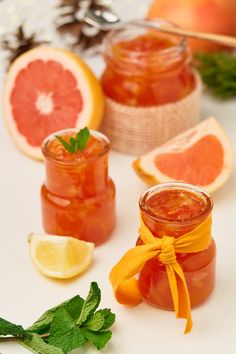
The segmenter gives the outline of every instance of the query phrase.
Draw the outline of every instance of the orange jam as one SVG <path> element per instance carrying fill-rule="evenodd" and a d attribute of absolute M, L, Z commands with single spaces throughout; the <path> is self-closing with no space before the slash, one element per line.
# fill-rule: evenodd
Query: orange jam
<path fill-rule="evenodd" d="M 42 149 L 45 158 L 46 174 L 46 179 L 41 189 L 42 214 L 43 224 L 45 231 L 50 234 L 73 236 L 81 239 L 99 244 L 104 242 L 109 237 L 115 226 L 115 187 L 113 182 L 108 175 L 108 155 L 110 147 L 108 140 L 104 135 L 94 131 L 90 131 L 90 137 L 83 151 L 79 151 L 73 154 L 67 151 L 61 143 L 54 135 L 58 135 L 68 142 L 70 138 L 75 136 L 78 131 L 74 129 L 70 129 L 56 133 L 48 138 L 44 143 Z"/>
<path fill-rule="evenodd" d="M 190 55 L 186 39 L 147 29 L 138 25 L 134 26 L 131 25 L 119 31 L 111 32 L 106 41 L 105 60 L 107 65 L 101 80 L 104 92 L 107 96 L 115 101 L 128 106 L 139 107 L 143 107 L 160 105 L 178 101 L 192 92 L 196 86 L 196 80 L 190 65 Z"/>
<path fill-rule="evenodd" d="M 194 186 L 178 183 L 167 183 L 165 184 L 156 186 L 149 189 L 144 193 L 140 200 L 140 209 L 145 224 L 151 231 L 155 237 L 171 236 L 177 238 L 189 232 L 198 226 L 211 214 L 213 203 L 211 197 L 200 189 Z M 206 250 L 195 253 L 176 253 L 176 258 L 184 273 L 187 284 L 190 297 L 191 307 L 201 304 L 211 293 L 214 287 L 215 281 L 215 263 L 216 247 L 213 239 L 210 245 Z M 167 275 L 165 265 L 161 263 L 157 256 L 146 263 L 139 276 L 139 287 L 143 297 L 151 305 L 168 310 L 173 310 L 173 304 Z M 141 244 L 140 239 L 137 244 Z"/>

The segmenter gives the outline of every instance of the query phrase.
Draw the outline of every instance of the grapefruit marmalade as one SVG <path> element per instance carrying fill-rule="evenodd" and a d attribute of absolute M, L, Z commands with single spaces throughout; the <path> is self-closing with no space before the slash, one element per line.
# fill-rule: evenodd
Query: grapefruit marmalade
<path fill-rule="evenodd" d="M 103 243 L 109 237 L 115 226 L 115 187 L 113 182 L 108 175 L 108 154 L 110 149 L 110 145 L 108 139 L 104 135 L 94 131 L 90 131 L 90 137 L 83 151 L 78 151 L 72 154 L 66 150 L 59 140 L 55 136 L 60 136 L 67 142 L 79 132 L 75 129 L 70 129 L 58 132 L 48 137 L 43 144 L 42 149 L 45 158 L 46 174 L 46 179 L 41 189 L 42 218 L 45 231 L 50 234 L 70 236 L 73 236 L 86 241 L 93 242 L 97 245 Z"/>
<path fill-rule="evenodd" d="M 189 95 L 196 88 L 196 80 L 193 72 L 190 66 L 190 54 L 186 39 L 148 29 L 144 25 L 143 27 L 138 24 L 133 23 L 119 31 L 111 32 L 107 37 L 105 44 L 106 48 L 105 55 L 105 60 L 107 65 L 102 77 L 101 83 L 106 96 L 121 104 L 136 107 L 147 107 L 160 105 L 175 102 Z M 171 24 L 161 20 L 157 20 L 156 24 L 163 24 L 171 26 Z"/>
<path fill-rule="evenodd" d="M 212 210 L 213 204 L 211 197 L 199 188 L 191 185 L 178 183 L 165 183 L 148 189 L 140 198 L 140 208 L 144 223 L 150 230 L 155 237 L 171 236 L 177 238 L 191 231 L 199 225 L 210 216 Z M 176 253 L 176 258 L 184 273 L 189 293 L 191 308 L 200 305 L 211 293 L 215 284 L 215 262 L 216 248 L 214 240 L 211 240 L 211 244 L 206 250 L 195 253 Z M 174 310 L 172 297 L 165 265 L 161 263 L 157 257 L 155 257 L 146 263 L 139 276 L 139 287 L 145 301 L 154 306 L 168 310 Z M 139 238 L 137 244 L 142 244 Z"/>

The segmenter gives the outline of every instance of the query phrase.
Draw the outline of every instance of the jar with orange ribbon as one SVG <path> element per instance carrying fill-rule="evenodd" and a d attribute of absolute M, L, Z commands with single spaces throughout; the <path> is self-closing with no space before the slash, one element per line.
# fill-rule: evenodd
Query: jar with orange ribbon
<path fill-rule="evenodd" d="M 192 185 L 180 183 L 165 183 L 150 188 L 140 197 L 141 225 L 139 231 L 139 236 L 136 246 L 128 252 L 112 270 L 110 278 L 117 299 L 120 303 L 132 305 L 137 304 L 144 299 L 148 303 L 153 306 L 167 310 L 175 310 L 177 318 L 186 318 L 187 322 L 185 333 L 189 332 L 192 327 L 191 308 L 199 305 L 209 297 L 215 285 L 215 271 L 216 249 L 215 243 L 211 236 L 211 215 L 213 204 L 211 196 L 201 189 Z M 134 277 L 139 274 L 138 280 Z"/>

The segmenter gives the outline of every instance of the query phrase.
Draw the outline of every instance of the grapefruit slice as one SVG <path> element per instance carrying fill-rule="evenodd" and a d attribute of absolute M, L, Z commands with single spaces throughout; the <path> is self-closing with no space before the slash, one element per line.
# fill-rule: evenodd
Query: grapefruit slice
<path fill-rule="evenodd" d="M 198 125 L 184 132 L 172 139 L 168 142 L 146 154 L 134 161 L 133 166 L 137 174 L 149 185 L 171 181 L 180 181 L 200 186 L 209 192 L 213 192 L 224 184 L 230 175 L 232 164 L 232 151 L 230 142 L 222 128 L 215 118 L 210 117 Z"/>
<path fill-rule="evenodd" d="M 40 147 L 45 137 L 57 131 L 67 128 L 82 128 L 85 126 L 92 129 L 98 129 L 103 115 L 104 107 L 104 98 L 100 84 L 88 66 L 76 55 L 63 49 L 59 49 L 44 47 L 38 47 L 28 51 L 16 59 L 11 66 L 7 75 L 3 93 L 3 111 L 6 122 L 11 134 L 17 145 L 24 153 L 38 159 L 42 158 Z"/>

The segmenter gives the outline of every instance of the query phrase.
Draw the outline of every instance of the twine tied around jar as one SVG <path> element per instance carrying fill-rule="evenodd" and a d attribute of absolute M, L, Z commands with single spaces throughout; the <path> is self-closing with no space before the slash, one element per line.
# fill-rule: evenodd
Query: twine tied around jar
<path fill-rule="evenodd" d="M 149 107 L 134 107 L 121 104 L 106 96 L 106 102 L 104 119 L 100 130 L 110 139 L 112 149 L 128 154 L 139 156 L 146 153 L 159 146 L 165 143 L 172 138 L 196 125 L 200 122 L 200 101 L 202 86 L 200 77 L 195 72 L 196 82 L 196 88 L 187 96 L 175 102 L 166 104 Z"/>
<path fill-rule="evenodd" d="M 165 264 L 172 297 L 176 316 L 176 318 L 186 318 L 185 334 L 189 333 L 192 328 L 191 306 L 188 289 L 183 271 L 176 259 L 175 253 L 190 253 L 203 251 L 209 247 L 211 240 L 211 229 L 212 219 L 210 215 L 207 219 L 194 229 L 178 238 L 174 238 L 167 235 L 161 238 L 155 237 L 145 224 L 141 216 L 141 223 L 139 231 L 139 235 L 144 244 L 135 247 L 129 250 L 113 268 L 110 274 L 110 279 L 114 292 L 116 298 L 119 303 L 126 305 L 137 305 L 142 301 L 142 297 L 138 287 L 138 281 L 135 277 L 142 269 L 147 261 L 157 256 L 162 263 Z"/>

